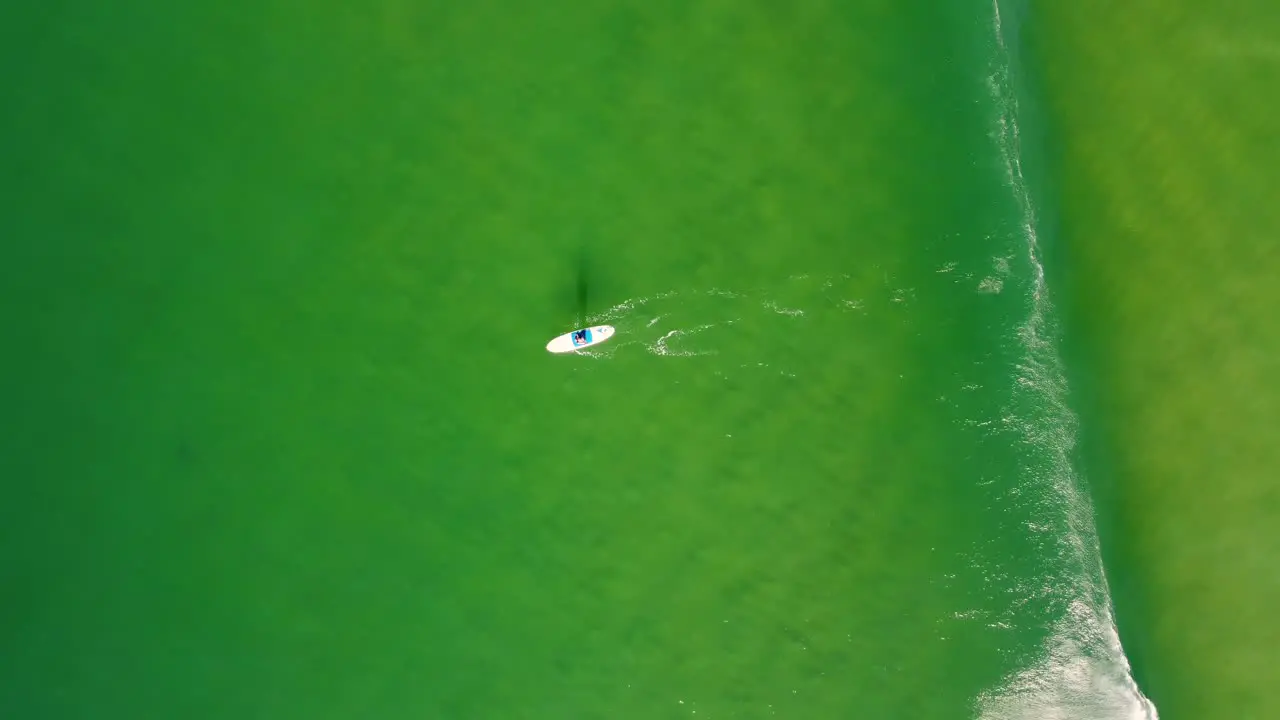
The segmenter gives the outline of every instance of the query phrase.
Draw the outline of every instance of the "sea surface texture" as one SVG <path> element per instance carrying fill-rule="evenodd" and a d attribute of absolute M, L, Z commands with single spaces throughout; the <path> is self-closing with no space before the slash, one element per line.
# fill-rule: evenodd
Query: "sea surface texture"
<path fill-rule="evenodd" d="M 1187 227 L 1136 194 L 1154 171 L 1107 148 L 1169 163 L 1180 131 L 1135 122 L 1146 90 L 1101 2 L 1043 9 L 1006 2 L 562 0 L 554 3 L 69 0 L 0 9 L 5 170 L 0 251 L 4 425 L 0 448 L 0 718 L 16 720 L 555 720 L 769 719 L 1155 720 L 1167 696 L 1175 718 L 1266 718 L 1265 622 L 1238 634 L 1254 676 L 1212 664 L 1231 653 L 1221 633 L 1168 624 L 1229 612 L 1223 596 L 1180 593 L 1179 577 L 1207 559 L 1173 529 L 1198 509 L 1175 489 L 1218 482 L 1206 446 L 1147 428 L 1142 357 L 1165 310 L 1106 283 L 1171 290 L 1143 258 L 1184 249 L 1155 235 Z M 1260 26 L 1251 44 L 1205 30 L 1196 47 L 1262 88 L 1280 57 Z M 1231 234 L 1254 237 L 1253 280 L 1276 276 L 1276 213 Z M 548 339 L 588 323 L 618 328 L 608 344 L 572 356 L 546 353 Z M 1246 582 L 1240 607 L 1260 607 L 1278 592 L 1254 576 L 1275 553 L 1222 569 L 1219 581 Z M 1257 428 L 1252 459 L 1221 482 L 1237 490 L 1277 467 Z M 1244 531 L 1262 533 L 1276 514 L 1274 490 L 1260 502 L 1200 506 L 1212 512 L 1251 511 Z M 1236 181 L 1262 213 L 1280 158 L 1272 135 L 1269 170 Z M 1200 187 L 1164 174 L 1168 196 L 1211 207 Z M 1279 348 L 1261 310 L 1247 310 L 1257 348 Z M 1263 377 L 1278 355 L 1257 350 L 1237 369 Z M 1130 28 L 1165 10 L 1149 1 L 1125 10 Z M 1167 401 L 1175 418 L 1200 412 L 1184 394 Z M 1223 120 L 1224 147 L 1252 153 Z M 1278 420 L 1275 403 L 1255 408 L 1258 424 Z"/>

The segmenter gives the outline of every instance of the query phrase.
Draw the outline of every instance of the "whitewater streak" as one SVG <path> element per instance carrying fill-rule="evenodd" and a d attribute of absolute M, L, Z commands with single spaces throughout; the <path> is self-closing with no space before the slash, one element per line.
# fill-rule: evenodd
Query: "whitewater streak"
<path fill-rule="evenodd" d="M 1028 299 L 1029 317 L 1018 331 L 1019 360 L 1014 391 L 1015 408 L 1005 413 L 1004 424 L 1032 451 L 1026 480 L 1055 501 L 1035 508 L 1034 527 L 1054 529 L 1060 545 L 1057 561 L 1040 579 L 1058 617 L 1036 660 L 977 698 L 977 715 L 983 720 L 1048 720 L 1086 718 L 1102 720 L 1158 720 L 1156 708 L 1137 688 L 1119 639 L 1097 539 L 1093 508 L 1072 462 L 1076 436 L 1076 417 L 1067 403 L 1067 384 L 1058 349 L 1059 334 L 1047 289 L 1036 229 L 1036 215 L 1022 167 L 1017 104 L 1012 78 L 1013 60 L 1005 41 L 998 0 L 992 0 L 995 52 L 988 84 L 998 112 L 995 134 L 1009 185 L 1021 212 L 1021 241 L 1032 276 Z"/>

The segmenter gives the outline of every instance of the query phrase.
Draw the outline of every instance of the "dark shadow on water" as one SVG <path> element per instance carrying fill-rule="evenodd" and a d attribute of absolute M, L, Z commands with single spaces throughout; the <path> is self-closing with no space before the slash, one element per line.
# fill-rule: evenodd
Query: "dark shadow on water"
<path fill-rule="evenodd" d="M 584 242 L 578 244 L 566 261 L 561 283 L 551 290 L 556 296 L 556 305 L 574 318 L 575 329 L 588 326 L 590 315 L 606 310 L 611 304 L 618 302 L 618 293 L 622 291 L 621 283 L 599 250 L 588 243 Z"/>
<path fill-rule="evenodd" d="M 589 243 L 583 243 L 578 246 L 574 256 L 572 269 L 574 284 L 574 310 L 577 315 L 578 327 L 586 327 L 590 314 L 600 312 L 616 301 L 619 285 L 608 261 L 602 259 L 598 248 L 593 248 Z"/>
<path fill-rule="evenodd" d="M 588 252 L 585 247 L 580 247 L 577 254 L 576 265 L 576 296 L 578 316 L 578 328 L 586 325 L 587 310 L 589 301 L 589 284 L 590 266 Z"/>

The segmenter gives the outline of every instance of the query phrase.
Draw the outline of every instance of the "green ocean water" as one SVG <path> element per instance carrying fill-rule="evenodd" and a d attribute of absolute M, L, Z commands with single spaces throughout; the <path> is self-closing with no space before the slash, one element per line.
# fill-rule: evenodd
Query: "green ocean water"
<path fill-rule="evenodd" d="M 1102 544 L 1122 636 L 1139 682 L 1168 718 L 1270 718 L 1280 716 L 1277 608 L 1280 598 L 1274 565 L 1280 549 L 1280 494 L 1277 490 L 1280 332 L 1274 320 L 1280 217 L 1269 195 L 1280 179 L 1276 87 L 1280 80 L 1280 10 L 1272 3 L 1246 2 L 1227 6 L 1139 3 L 1117 6 L 1088 2 L 1045 6 L 1028 37 L 1053 119 L 1054 153 L 1060 184 L 1061 231 L 1067 239 L 1049 265 L 1075 332 L 1064 346 L 1079 399 L 1099 514 Z"/>
<path fill-rule="evenodd" d="M 986 4 L 567 3 L 541 8 L 381 1 L 354 7 L 293 3 L 50 5 L 3 12 L 6 175 L 3 254 L 6 418 L 2 457 L 0 716 L 18 718 L 636 718 L 717 717 L 1154 718 L 1133 682 L 1111 618 L 1112 552 L 1125 588 L 1142 576 L 1123 554 L 1150 541 L 1140 526 L 1095 536 L 1094 489 L 1080 469 L 1120 467 L 1116 452 L 1082 460 L 1074 442 L 1082 419 L 1066 381 L 1105 359 L 1061 352 L 1052 260 L 1095 262 L 1066 252 L 1091 216 L 1075 205 L 1084 171 L 1056 157 L 1043 132 L 1087 139 L 1062 101 L 1090 82 L 1052 69 L 1075 46 L 1042 42 L 1037 62 L 1019 70 L 1021 14 Z M 619 337 L 587 356 L 551 357 L 542 346 L 587 319 L 616 325 Z M 1125 646 L 1181 601 L 1124 591 L 1117 604 Z M 1178 634 L 1164 633 L 1160 650 L 1136 655 L 1142 687 L 1179 676 Z M 1120 493 L 1100 493 L 1103 518 L 1127 507 Z M 1080 311 L 1081 326 L 1105 338 L 1104 320 Z M 1063 281 L 1064 298 L 1088 295 Z"/>

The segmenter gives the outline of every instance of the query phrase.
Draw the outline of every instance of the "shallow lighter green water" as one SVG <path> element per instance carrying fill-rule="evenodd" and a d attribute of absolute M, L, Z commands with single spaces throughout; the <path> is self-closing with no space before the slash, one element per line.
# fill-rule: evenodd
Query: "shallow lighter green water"
<path fill-rule="evenodd" d="M 1103 506 L 1103 539 L 1121 627 L 1139 680 L 1167 717 L 1269 718 L 1280 714 L 1275 692 L 1280 634 L 1272 609 L 1279 599 L 1273 566 L 1280 541 L 1276 487 L 1277 355 L 1280 343 L 1273 317 L 1280 217 L 1268 195 L 1280 166 L 1272 88 L 1280 78 L 1280 16 L 1272 4 L 1255 2 L 1223 7 L 1138 3 L 1121 10 L 1091 2 L 1045 10 L 1035 37 L 1058 124 L 1064 229 L 1071 241 L 1062 248 L 1060 288 L 1071 294 L 1074 322 L 1081 334 L 1068 346 L 1090 409 L 1083 416 L 1097 468 L 1095 489 Z"/>

